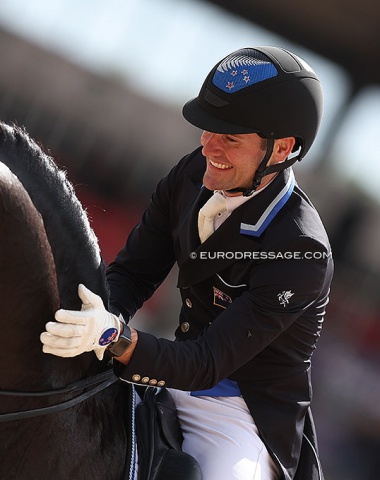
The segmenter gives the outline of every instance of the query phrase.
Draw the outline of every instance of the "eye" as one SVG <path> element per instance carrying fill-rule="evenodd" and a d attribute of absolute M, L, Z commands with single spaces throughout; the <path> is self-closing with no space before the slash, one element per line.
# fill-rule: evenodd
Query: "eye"
<path fill-rule="evenodd" d="M 236 143 L 238 142 L 237 138 L 231 135 L 225 135 L 225 139 L 226 139 L 228 143 Z"/>

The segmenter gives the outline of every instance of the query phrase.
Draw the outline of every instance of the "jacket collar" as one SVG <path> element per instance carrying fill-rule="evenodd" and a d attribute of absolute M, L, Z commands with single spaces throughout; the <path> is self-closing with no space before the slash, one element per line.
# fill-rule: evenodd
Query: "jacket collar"
<path fill-rule="evenodd" d="M 240 227 L 240 233 L 243 234 L 258 237 L 262 234 L 277 214 L 286 203 L 293 191 L 295 183 L 295 177 L 292 169 L 288 169 L 283 172 L 283 174 L 279 174 L 273 181 L 275 185 L 271 188 L 272 185 L 267 185 L 269 186 L 250 201 L 256 200 L 255 204 L 244 210 L 243 217 Z"/>
<path fill-rule="evenodd" d="M 179 263 L 180 269 L 178 286 L 187 286 L 201 281 L 237 261 L 233 255 L 216 257 L 215 252 L 233 252 L 249 250 L 253 251 L 260 248 L 258 239 L 289 199 L 295 185 L 294 174 L 290 168 L 278 174 L 268 187 L 236 209 L 232 213 L 225 221 L 204 243 L 200 245 L 197 226 L 198 211 L 213 193 L 202 187 L 192 207 L 182 219 L 182 228 L 179 229 L 183 261 Z M 213 259 L 208 258 L 212 251 Z"/>

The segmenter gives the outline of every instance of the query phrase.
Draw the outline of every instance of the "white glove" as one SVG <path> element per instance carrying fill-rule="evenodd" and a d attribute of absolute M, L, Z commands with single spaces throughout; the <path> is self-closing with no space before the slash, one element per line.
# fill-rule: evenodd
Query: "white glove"
<path fill-rule="evenodd" d="M 108 312 L 105 308 L 102 299 L 84 286 L 81 283 L 78 288 L 78 293 L 82 303 L 81 311 L 58 310 L 55 315 L 57 322 L 48 322 L 46 325 L 46 331 L 41 334 L 40 338 L 43 345 L 43 352 L 52 354 L 63 357 L 71 357 L 76 356 L 88 351 L 94 351 L 100 361 L 103 359 L 104 352 L 108 345 L 118 339 L 120 332 L 120 321 L 115 315 Z"/>

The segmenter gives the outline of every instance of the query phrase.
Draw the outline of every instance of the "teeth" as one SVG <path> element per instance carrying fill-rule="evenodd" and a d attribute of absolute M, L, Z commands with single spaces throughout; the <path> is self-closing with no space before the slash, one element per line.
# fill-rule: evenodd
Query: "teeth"
<path fill-rule="evenodd" d="M 228 169 L 232 168 L 232 166 L 224 164 L 217 163 L 210 160 L 211 165 L 217 168 L 222 169 Z"/>

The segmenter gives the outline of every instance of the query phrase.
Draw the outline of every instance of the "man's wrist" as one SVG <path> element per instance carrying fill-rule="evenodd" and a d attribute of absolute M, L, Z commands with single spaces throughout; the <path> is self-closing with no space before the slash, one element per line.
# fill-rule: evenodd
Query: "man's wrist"
<path fill-rule="evenodd" d="M 137 344 L 138 340 L 138 332 L 132 327 L 127 327 L 130 328 L 131 336 L 131 340 L 132 342 L 130 346 L 125 352 L 123 355 L 119 356 L 120 357 L 114 356 L 113 358 L 119 362 L 124 365 L 128 365 L 129 362 L 133 354 Z"/>
<path fill-rule="evenodd" d="M 110 343 L 110 344 L 107 348 L 108 352 L 114 357 L 121 357 L 130 347 L 132 343 L 131 336 L 131 330 L 128 325 L 126 325 L 124 321 L 122 316 L 120 315 L 119 319 L 120 325 L 120 330 L 118 338 L 115 342 Z"/>

